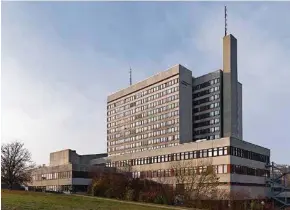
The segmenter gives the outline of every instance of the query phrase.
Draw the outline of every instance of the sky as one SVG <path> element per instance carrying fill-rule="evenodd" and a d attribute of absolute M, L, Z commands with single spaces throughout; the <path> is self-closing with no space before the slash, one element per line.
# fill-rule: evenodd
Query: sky
<path fill-rule="evenodd" d="M 2 71 L 1 92 L 2 96 L 1 113 L 1 135 L 2 143 L 20 139 L 31 152 L 33 160 L 38 164 L 49 163 L 49 152 L 70 148 L 81 154 L 106 152 L 106 101 L 108 95 L 129 85 L 129 67 L 133 69 L 133 83 L 145 79 L 178 63 L 188 67 L 195 77 L 222 68 L 222 40 L 224 33 L 224 2 L 2 2 Z M 238 77 L 243 86 L 243 132 L 245 140 L 271 149 L 271 160 L 280 163 L 290 163 L 290 85 L 290 2 L 227 2 L 228 12 L 228 31 L 238 39 Z"/>

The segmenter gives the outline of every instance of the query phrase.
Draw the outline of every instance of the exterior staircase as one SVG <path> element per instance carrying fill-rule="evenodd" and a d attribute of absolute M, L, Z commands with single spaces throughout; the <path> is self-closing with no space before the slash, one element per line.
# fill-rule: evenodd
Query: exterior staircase
<path fill-rule="evenodd" d="M 270 175 L 271 176 L 267 177 L 266 182 L 270 189 L 269 193 L 269 197 L 273 200 L 274 204 L 274 206 L 278 208 L 279 209 L 283 209 L 290 208 L 290 167 L 288 166 L 282 165 L 278 165 L 273 162 L 272 163 L 266 166 L 266 167 L 270 169 Z"/>

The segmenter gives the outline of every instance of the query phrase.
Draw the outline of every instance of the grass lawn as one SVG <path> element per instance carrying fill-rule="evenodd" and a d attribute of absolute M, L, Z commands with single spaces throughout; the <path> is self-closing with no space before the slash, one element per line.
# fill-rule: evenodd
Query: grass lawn
<path fill-rule="evenodd" d="M 164 209 L 157 206 L 148 206 L 129 203 L 123 203 L 119 201 L 102 199 L 103 198 L 89 197 L 84 197 L 72 195 L 54 194 L 40 193 L 36 192 L 16 191 L 2 190 L 1 201 L 1 209 L 6 210 L 111 210 L 115 209 L 126 210 L 153 210 Z"/>

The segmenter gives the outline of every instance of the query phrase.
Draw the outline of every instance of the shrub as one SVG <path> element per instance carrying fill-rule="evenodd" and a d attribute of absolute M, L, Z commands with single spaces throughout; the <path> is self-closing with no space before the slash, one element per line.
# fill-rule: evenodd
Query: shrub
<path fill-rule="evenodd" d="M 134 190 L 129 187 L 126 187 L 124 197 L 125 200 L 133 201 L 134 199 Z"/>
<path fill-rule="evenodd" d="M 94 180 L 94 183 L 92 185 L 92 195 L 95 196 L 104 196 L 105 194 L 105 192 L 108 186 L 106 186 L 105 180 L 102 180 L 101 178 L 99 179 Z"/>
<path fill-rule="evenodd" d="M 107 189 L 104 193 L 104 196 L 108 198 L 114 198 L 115 197 L 114 194 L 114 189 L 112 188 Z"/>
<path fill-rule="evenodd" d="M 91 192 L 92 195 L 97 196 L 112 198 L 124 199 L 124 196 L 126 191 L 126 187 L 129 183 L 127 177 L 117 173 L 102 173 L 104 174 L 100 174 L 94 178 L 89 188 Z"/>
<path fill-rule="evenodd" d="M 168 204 L 168 199 L 167 201 L 166 196 L 162 195 L 157 195 L 154 200 L 154 203 L 159 204 Z"/>
<path fill-rule="evenodd" d="M 88 189 L 88 193 L 94 196 L 99 196 L 103 197 L 114 198 L 133 201 L 138 201 L 154 203 L 163 204 L 172 204 L 174 199 L 174 194 L 171 188 L 151 180 L 133 179 L 125 175 L 120 173 L 111 172 L 109 173 L 105 172 L 95 176 L 91 184 Z"/>
<path fill-rule="evenodd" d="M 153 203 L 155 198 L 156 198 L 157 194 L 156 192 L 152 191 L 147 191 L 143 192 L 140 192 L 139 197 L 139 201 L 144 202 L 149 202 Z"/>

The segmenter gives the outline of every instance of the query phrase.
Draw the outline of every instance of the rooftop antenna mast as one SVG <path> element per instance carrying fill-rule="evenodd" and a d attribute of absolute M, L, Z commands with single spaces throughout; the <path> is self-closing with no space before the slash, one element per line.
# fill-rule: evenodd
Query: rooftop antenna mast
<path fill-rule="evenodd" d="M 225 17 L 224 15 L 225 21 L 225 36 L 227 36 L 227 8 L 225 5 L 224 10 L 225 15 L 224 13 Z"/>
<path fill-rule="evenodd" d="M 132 70 L 130 66 L 130 72 L 129 70 L 130 76 L 130 80 L 129 78 L 130 85 L 131 87 L 132 83 Z"/>

